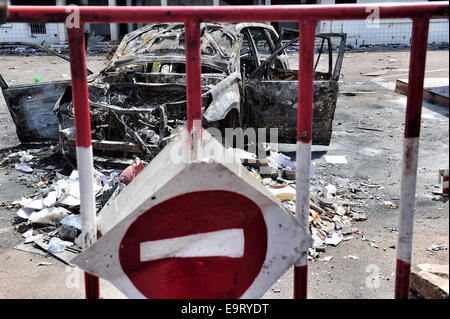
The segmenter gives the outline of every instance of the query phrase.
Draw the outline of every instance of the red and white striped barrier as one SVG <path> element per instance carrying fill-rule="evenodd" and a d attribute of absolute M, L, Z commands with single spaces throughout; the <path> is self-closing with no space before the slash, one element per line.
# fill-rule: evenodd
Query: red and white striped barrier
<path fill-rule="evenodd" d="M 300 37 L 302 41 L 299 54 L 299 86 L 298 90 L 299 94 L 297 112 L 297 130 L 296 185 L 296 215 L 301 227 L 309 233 L 309 209 L 311 148 L 312 132 L 313 92 L 313 80 L 314 72 L 313 68 L 314 54 L 315 22 L 307 20 L 299 22 L 300 28 Z M 307 259 L 308 255 L 306 250 L 295 266 L 294 279 L 294 298 L 299 299 L 307 299 Z"/>
<path fill-rule="evenodd" d="M 69 46 L 71 63 L 72 93 L 75 117 L 76 145 L 77 168 L 79 173 L 80 189 L 80 210 L 82 230 L 78 243 L 85 249 L 95 242 L 97 237 L 96 220 L 96 210 L 94 192 L 93 186 L 94 182 L 93 155 L 91 139 L 91 133 L 90 110 L 88 98 L 87 75 L 85 54 L 84 31 L 84 25 L 81 23 L 78 27 L 68 28 Z M 85 272 L 85 282 L 86 298 L 91 299 L 98 299 L 100 295 L 98 278 Z"/>
<path fill-rule="evenodd" d="M 413 23 L 411 52 L 409 74 L 409 82 L 407 100 L 404 141 L 403 152 L 403 161 L 401 185 L 399 227 L 397 250 L 396 279 L 395 297 L 398 299 L 409 299 L 409 287 L 412 249 L 412 245 L 416 183 L 420 129 L 425 65 L 427 45 L 429 19 L 414 19 Z"/>

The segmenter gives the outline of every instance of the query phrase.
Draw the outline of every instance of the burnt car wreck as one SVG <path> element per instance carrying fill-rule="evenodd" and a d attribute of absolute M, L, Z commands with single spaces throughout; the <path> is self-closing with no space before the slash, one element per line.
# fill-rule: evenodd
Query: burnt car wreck
<path fill-rule="evenodd" d="M 137 153 L 141 159 L 150 160 L 174 137 L 186 121 L 186 80 L 184 24 L 157 23 L 148 25 L 126 35 L 106 68 L 98 74 L 89 74 L 88 81 L 92 136 L 94 155 L 110 157 L 128 157 Z M 295 58 L 287 52 L 298 43 L 298 38 L 283 41 L 271 25 L 263 23 L 202 23 L 201 28 L 202 100 L 204 127 L 229 128 L 278 128 L 278 137 L 280 143 L 295 143 L 296 137 L 298 73 L 292 62 Z M 64 153 L 75 154 L 74 114 L 70 81 L 39 83 L 28 86 L 8 87 L 0 75 L 0 83 L 21 143 L 58 139 Z M 313 134 L 312 144 L 329 145 L 338 92 L 338 83 L 345 45 L 345 34 L 320 34 L 315 37 L 317 42 L 314 83 Z M 333 51 L 332 38 L 338 39 L 338 49 Z M 325 71 L 319 70 L 320 65 L 325 66 Z"/>

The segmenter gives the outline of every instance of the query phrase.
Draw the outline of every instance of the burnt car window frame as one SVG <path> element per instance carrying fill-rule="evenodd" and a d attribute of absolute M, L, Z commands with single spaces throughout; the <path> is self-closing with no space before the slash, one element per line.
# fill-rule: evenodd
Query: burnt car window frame
<path fill-rule="evenodd" d="M 320 33 L 315 36 L 315 38 L 321 38 L 323 41 L 328 40 L 328 72 L 327 72 L 329 80 L 338 81 L 340 76 L 345 48 L 346 37 L 346 33 Z M 273 63 L 274 58 L 278 55 L 285 54 L 285 49 L 297 42 L 300 44 L 300 38 L 296 37 L 284 45 L 279 46 L 277 50 L 266 60 L 259 65 L 250 75 L 249 78 L 255 77 L 258 73 L 261 74 L 262 69 L 269 67 L 269 65 Z M 332 58 L 333 52 L 333 47 L 331 39 L 332 37 L 340 39 L 336 62 L 333 64 Z M 278 44 L 282 44 L 282 37 L 286 30 L 289 32 L 296 32 L 298 35 L 298 31 L 289 29 L 285 29 L 283 28 L 280 35 Z M 324 50 L 319 50 L 319 55 L 315 63 L 314 68 L 314 72 L 316 72 L 316 68 L 321 56 L 321 52 Z"/>
<path fill-rule="evenodd" d="M 255 37 L 252 33 L 252 31 L 259 31 L 267 43 L 269 47 L 270 53 L 269 58 L 276 50 L 276 44 L 274 43 L 270 32 L 271 30 L 267 28 L 261 27 L 250 26 L 245 28 L 247 36 L 251 38 L 252 46 L 254 54 L 254 57 L 257 63 L 255 64 L 258 66 L 264 62 L 265 60 L 261 59 L 261 55 L 259 51 L 258 50 L 258 45 L 255 41 Z"/>
<path fill-rule="evenodd" d="M 249 29 L 250 29 L 251 28 L 247 27 L 243 29 L 244 34 L 247 38 L 248 43 L 249 41 L 251 53 L 255 63 L 256 68 L 258 68 L 259 67 L 261 63 L 258 50 L 257 49 L 256 44 L 252 35 Z"/>

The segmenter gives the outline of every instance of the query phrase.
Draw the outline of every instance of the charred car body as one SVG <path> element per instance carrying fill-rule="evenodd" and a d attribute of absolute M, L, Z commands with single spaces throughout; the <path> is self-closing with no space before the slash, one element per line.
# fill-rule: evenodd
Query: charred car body
<path fill-rule="evenodd" d="M 88 75 L 88 82 L 93 148 L 97 155 L 116 155 L 124 157 L 128 154 L 140 153 L 141 158 L 152 159 L 173 136 L 174 132 L 186 122 L 186 81 L 184 24 L 157 23 L 148 25 L 126 35 L 106 68 L 98 74 Z M 298 71 L 292 66 L 292 57 L 287 52 L 291 46 L 298 42 L 298 38 L 284 43 L 270 24 L 261 23 L 201 23 L 202 102 L 204 126 L 221 128 L 278 128 L 279 143 L 296 143 Z M 330 141 L 338 91 L 338 82 L 345 44 L 345 34 L 320 34 L 316 36 L 318 44 L 314 83 L 313 144 L 329 145 Z M 64 92 L 54 104 L 53 110 L 57 118 L 58 137 L 65 151 L 73 152 L 75 141 L 71 87 L 62 85 L 58 93 Z M 26 109 L 31 99 L 19 101 L 11 88 L 6 88 L 3 80 L 3 92 L 16 125 L 19 121 L 17 114 L 19 108 Z M 339 44 L 336 60 L 333 64 L 332 37 L 338 38 Z M 320 61 L 329 68 L 324 73 L 317 70 Z M 29 88 L 34 91 L 40 84 L 34 84 Z M 18 130 L 19 140 L 29 142 L 29 138 L 22 139 Z M 55 121 L 50 126 L 53 134 L 55 127 Z M 31 100 L 39 100 L 37 95 Z"/>

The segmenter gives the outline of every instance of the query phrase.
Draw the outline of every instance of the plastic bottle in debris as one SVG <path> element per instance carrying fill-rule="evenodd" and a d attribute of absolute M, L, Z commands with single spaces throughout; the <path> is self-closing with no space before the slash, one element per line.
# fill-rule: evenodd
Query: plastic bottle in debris
<path fill-rule="evenodd" d="M 64 243 L 60 238 L 54 237 L 49 241 L 49 248 L 48 250 L 52 253 L 56 253 L 64 251 L 66 247 Z"/>

